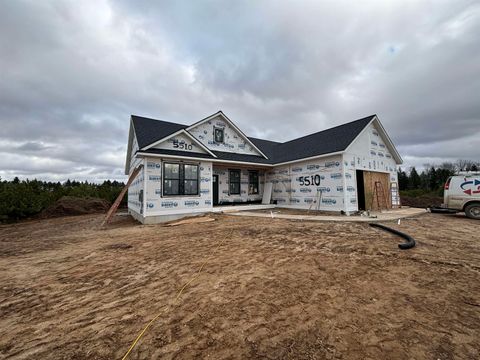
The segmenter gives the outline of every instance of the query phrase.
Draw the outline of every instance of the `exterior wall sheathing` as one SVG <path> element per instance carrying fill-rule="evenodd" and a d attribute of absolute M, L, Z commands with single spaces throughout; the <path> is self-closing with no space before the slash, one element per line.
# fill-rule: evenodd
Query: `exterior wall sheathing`
<path fill-rule="evenodd" d="M 157 158 L 146 158 L 146 173 L 145 216 L 162 216 L 171 214 L 198 213 L 209 211 L 212 207 L 212 166 L 211 162 L 196 162 L 199 166 L 199 195 L 185 196 L 162 196 L 162 161 Z M 195 163 L 192 160 L 187 163 Z M 166 162 L 172 162 L 171 159 Z"/>
<path fill-rule="evenodd" d="M 258 171 L 259 179 L 259 194 L 248 194 L 249 180 L 249 169 L 240 169 L 234 166 L 226 167 L 214 165 L 213 174 L 218 175 L 219 185 L 219 204 L 239 203 L 261 201 L 263 196 L 264 183 L 265 179 L 265 170 L 254 170 Z M 229 169 L 241 170 L 240 195 L 229 195 Z"/>
<path fill-rule="evenodd" d="M 343 179 L 342 156 L 338 155 L 314 160 L 298 162 L 292 164 L 276 167 L 266 173 L 266 182 L 272 182 L 272 200 L 282 207 L 304 209 L 335 211 L 340 211 L 344 209 L 344 196 Z"/>
<path fill-rule="evenodd" d="M 211 150 L 217 151 L 230 152 L 242 154 L 260 155 L 258 151 L 235 129 L 226 121 L 220 116 L 218 116 L 201 124 L 189 130 L 189 132 L 198 140 Z M 216 143 L 214 140 L 214 128 L 219 128 L 224 129 L 224 143 Z"/>
<path fill-rule="evenodd" d="M 158 149 L 176 150 L 180 150 L 185 152 L 200 153 L 207 153 L 199 144 L 194 142 L 191 138 L 183 134 L 179 134 L 169 138 L 153 147 L 153 148 Z"/>
<path fill-rule="evenodd" d="M 129 213 L 133 215 L 137 220 L 142 221 L 143 213 L 143 205 L 140 199 L 140 192 L 144 187 L 144 177 L 145 169 L 142 169 L 133 181 L 128 189 L 127 200 Z M 138 148 L 136 137 L 134 137 L 132 146 L 132 150 L 130 164 L 130 175 L 141 163 L 142 165 L 143 160 L 134 156 Z"/>
<path fill-rule="evenodd" d="M 362 170 L 372 172 L 388 173 L 389 183 L 383 186 L 386 193 L 387 200 L 391 205 L 391 200 L 390 183 L 394 182 L 398 183 L 397 170 L 397 166 L 396 162 L 381 136 L 377 128 L 371 123 L 359 136 L 348 150 L 348 152 L 343 154 L 344 163 L 347 183 L 347 187 L 354 187 L 355 191 L 347 192 L 347 211 L 354 211 L 358 210 L 356 190 L 356 170 Z M 366 203 L 370 202 L 370 197 L 373 196 L 373 190 L 371 183 L 364 185 L 369 186 L 365 192 L 372 194 L 366 196 Z"/>

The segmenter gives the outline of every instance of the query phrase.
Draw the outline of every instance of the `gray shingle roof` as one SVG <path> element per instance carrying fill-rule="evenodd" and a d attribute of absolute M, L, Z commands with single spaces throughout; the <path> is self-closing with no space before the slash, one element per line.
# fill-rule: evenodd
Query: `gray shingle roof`
<path fill-rule="evenodd" d="M 131 117 L 135 131 L 139 148 L 142 148 L 156 141 L 176 132 L 189 126 L 170 122 L 132 115 Z"/>
<path fill-rule="evenodd" d="M 228 152 L 212 151 L 217 157 L 218 159 L 230 161 L 249 162 L 253 163 L 268 164 L 273 164 L 271 159 L 270 158 L 266 159 L 265 157 L 261 156 L 244 154 L 232 153 Z"/>
<path fill-rule="evenodd" d="M 275 162 L 279 163 L 304 158 L 331 153 L 343 151 L 348 147 L 362 130 L 368 125 L 375 115 L 373 115 L 360 119 L 299 138 L 280 144 L 275 150 Z"/>
<path fill-rule="evenodd" d="M 370 116 L 360 119 L 283 143 L 254 138 L 249 138 L 269 159 L 259 156 L 215 151 L 211 151 L 216 155 L 218 159 L 229 161 L 237 161 L 268 164 L 275 164 L 331 153 L 343 151 L 347 148 L 364 128 L 368 125 L 375 115 Z M 186 125 L 151 119 L 132 115 L 133 124 L 140 148 L 144 147 L 158 140 L 187 127 Z M 209 158 L 213 159 L 212 155 L 204 154 L 194 154 L 187 152 L 168 150 L 148 149 L 148 153 L 196 157 L 205 159 Z"/>
<path fill-rule="evenodd" d="M 277 150 L 277 146 L 282 144 L 281 143 L 272 141 L 255 138 L 249 137 L 249 140 L 263 152 L 269 159 L 273 159 Z"/>

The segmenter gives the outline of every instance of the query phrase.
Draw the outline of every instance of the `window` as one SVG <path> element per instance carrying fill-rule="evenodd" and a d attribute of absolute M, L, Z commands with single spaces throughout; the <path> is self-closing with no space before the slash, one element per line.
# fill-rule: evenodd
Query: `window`
<path fill-rule="evenodd" d="M 163 190 L 163 195 L 180 195 L 180 164 L 164 163 Z"/>
<path fill-rule="evenodd" d="M 217 143 L 223 143 L 224 141 L 224 129 L 222 128 L 214 128 L 214 141 Z"/>
<path fill-rule="evenodd" d="M 259 184 L 258 171 L 249 171 L 249 194 L 259 194 Z"/>
<path fill-rule="evenodd" d="M 193 165 L 185 164 L 183 165 L 184 169 L 184 190 L 183 194 L 186 195 L 198 195 L 198 165 Z"/>
<path fill-rule="evenodd" d="M 240 170 L 230 170 L 229 173 L 229 194 L 232 195 L 240 195 Z"/>
<path fill-rule="evenodd" d="M 198 165 L 173 163 L 164 163 L 163 182 L 163 196 L 182 195 L 198 195 L 198 174 L 199 176 Z"/>

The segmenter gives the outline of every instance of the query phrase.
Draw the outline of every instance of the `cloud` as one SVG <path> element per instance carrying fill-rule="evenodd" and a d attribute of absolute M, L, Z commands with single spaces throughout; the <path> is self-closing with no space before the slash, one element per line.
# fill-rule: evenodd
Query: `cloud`
<path fill-rule="evenodd" d="M 18 146 L 17 147 L 13 149 L 17 152 L 41 152 L 41 151 L 49 149 L 50 147 L 41 142 L 30 141 Z"/>
<path fill-rule="evenodd" d="M 110 1 L 101 0 L 76 2 L 40 2 L 18 1 L 4 3 L 0 18 L 0 176 L 7 179 L 16 175 L 59 180 L 74 178 L 98 181 L 107 178 L 122 180 L 130 113 L 190 124 L 221 109 L 249 135 L 283 141 L 371 114 L 377 113 L 409 165 L 446 157 L 480 159 L 480 103 L 477 98 L 480 91 L 480 45 L 477 38 L 480 28 L 480 5 L 467 1 L 412 2 L 408 1 L 364 1 L 357 4 L 349 1 L 299 2 L 252 1 L 228 3 L 221 1 L 190 2 Z"/>

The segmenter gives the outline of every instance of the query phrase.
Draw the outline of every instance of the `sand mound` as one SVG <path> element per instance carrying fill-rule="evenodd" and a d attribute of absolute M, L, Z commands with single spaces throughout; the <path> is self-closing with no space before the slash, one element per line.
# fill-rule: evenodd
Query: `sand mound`
<path fill-rule="evenodd" d="M 81 198 L 70 196 L 63 196 L 52 205 L 47 208 L 41 213 L 40 217 L 44 218 L 48 218 L 65 216 L 80 215 L 98 213 L 105 213 L 110 208 L 110 204 L 107 200 L 98 198 Z"/>

